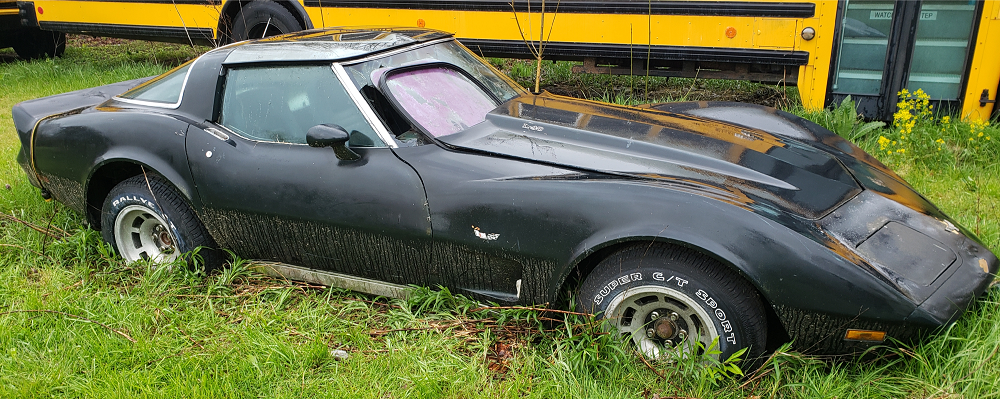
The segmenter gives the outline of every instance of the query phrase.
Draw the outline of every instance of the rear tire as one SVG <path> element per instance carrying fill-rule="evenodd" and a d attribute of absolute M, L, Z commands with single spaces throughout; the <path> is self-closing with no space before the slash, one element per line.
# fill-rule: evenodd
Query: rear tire
<path fill-rule="evenodd" d="M 235 16 L 232 22 L 230 36 L 233 42 L 237 42 L 252 39 L 256 39 L 303 30 L 302 26 L 294 15 L 287 9 L 274 1 L 266 0 L 257 0 L 246 4 Z"/>
<path fill-rule="evenodd" d="M 199 252 L 207 272 L 219 267 L 224 259 L 216 248 L 216 244 L 186 201 L 169 183 L 156 176 L 139 175 L 122 181 L 111 190 L 103 203 L 101 226 L 102 237 L 129 263 L 148 259 L 158 264 L 166 264 L 199 247 L 203 247 Z"/>
<path fill-rule="evenodd" d="M 766 345 L 767 321 L 762 301 L 757 291 L 740 276 L 715 260 L 695 251 L 680 247 L 640 245 L 620 251 L 603 260 L 581 285 L 578 300 L 578 307 L 603 318 L 624 337 L 630 338 L 641 354 L 650 358 L 661 358 L 676 346 L 683 345 L 685 353 L 698 352 L 709 347 L 714 340 L 718 339 L 719 360 L 725 360 L 741 349 L 748 348 L 742 358 L 751 363 L 762 355 Z"/>
<path fill-rule="evenodd" d="M 35 28 L 30 28 L 20 32 L 12 47 L 19 57 L 27 60 L 43 58 L 52 58 L 62 56 L 65 51 L 66 45 L 66 34 L 61 32 L 45 31 Z"/>

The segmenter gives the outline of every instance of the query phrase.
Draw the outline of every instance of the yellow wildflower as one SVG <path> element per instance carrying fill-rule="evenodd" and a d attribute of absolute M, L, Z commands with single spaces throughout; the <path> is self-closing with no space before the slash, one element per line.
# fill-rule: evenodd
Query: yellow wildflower
<path fill-rule="evenodd" d="M 879 136 L 878 143 L 880 147 L 880 150 L 885 150 L 888 145 L 889 145 L 890 141 L 890 140 L 883 136 Z"/>

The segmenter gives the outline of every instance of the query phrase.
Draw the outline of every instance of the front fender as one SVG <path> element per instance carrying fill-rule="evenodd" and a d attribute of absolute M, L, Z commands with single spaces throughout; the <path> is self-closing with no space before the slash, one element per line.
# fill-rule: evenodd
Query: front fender
<path fill-rule="evenodd" d="M 646 104 L 638 107 L 661 111 L 695 116 L 760 130 L 806 143 L 834 155 L 850 167 L 853 162 L 860 161 L 893 176 L 897 176 L 889 168 L 863 150 L 844 138 L 813 122 L 790 113 L 773 108 L 759 105 L 735 102 L 703 102 L 685 102 Z"/>
<path fill-rule="evenodd" d="M 892 286 L 873 275 L 850 249 L 826 234 L 812 222 L 770 218 L 736 205 L 692 199 L 671 201 L 673 208 L 650 209 L 637 217 L 622 213 L 614 217 L 620 222 L 594 232 L 575 248 L 571 263 L 553 277 L 560 279 L 552 284 L 558 288 L 574 268 L 590 256 L 606 248 L 627 243 L 648 244 L 655 242 L 671 243 L 692 248 L 713 257 L 739 273 L 754 285 L 771 306 L 780 309 L 793 309 L 848 318 L 904 320 L 917 306 Z"/>

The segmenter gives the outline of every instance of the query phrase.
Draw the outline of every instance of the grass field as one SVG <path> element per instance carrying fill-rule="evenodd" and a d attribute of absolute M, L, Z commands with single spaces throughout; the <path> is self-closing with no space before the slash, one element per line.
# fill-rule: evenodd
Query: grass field
<path fill-rule="evenodd" d="M 198 48 L 140 42 L 73 42 L 63 59 L 28 62 L 16 61 L 9 49 L 0 51 L 0 329 L 0 397 L 122 397 L 328 397 L 371 398 L 432 397 L 571 397 L 616 398 L 693 397 L 982 398 L 1000 395 L 1000 325 L 999 294 L 994 291 L 954 325 L 920 346 L 883 351 L 872 359 L 840 361 L 804 356 L 783 347 L 759 370 L 748 370 L 745 378 L 724 377 L 717 367 L 693 359 L 676 364 L 640 362 L 630 348 L 590 329 L 585 320 L 573 318 L 541 332 L 531 310 L 475 311 L 476 305 L 442 292 L 418 291 L 410 301 L 385 300 L 339 290 L 271 279 L 238 260 L 223 273 L 207 276 L 181 267 L 152 269 L 143 265 L 123 265 L 101 244 L 99 234 L 81 227 L 83 220 L 59 204 L 42 200 L 14 161 L 18 146 L 9 110 L 18 101 L 159 73 L 198 53 Z M 993 144 L 965 148 L 966 135 L 1000 138 L 994 126 L 978 131 L 954 121 L 939 133 L 950 145 L 929 155 L 918 146 L 904 147 L 899 128 L 876 128 L 856 140 L 891 166 L 950 215 L 978 234 L 994 252 L 1000 249 L 1000 164 L 988 156 Z M 550 87 L 586 88 L 585 95 L 621 102 L 661 101 L 716 91 L 795 92 L 741 83 L 567 75 L 565 63 L 546 67 Z M 796 111 L 849 136 L 864 127 L 848 112 L 809 113 Z M 941 122 L 925 122 L 914 127 L 908 139 L 938 131 Z M 519 62 L 497 62 L 510 72 L 526 80 Z M 878 137 L 890 137 L 899 143 L 888 151 L 880 147 Z"/>

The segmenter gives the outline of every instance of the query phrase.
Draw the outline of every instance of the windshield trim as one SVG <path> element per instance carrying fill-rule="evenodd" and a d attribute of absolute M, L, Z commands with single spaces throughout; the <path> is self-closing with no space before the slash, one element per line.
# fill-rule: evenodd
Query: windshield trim
<path fill-rule="evenodd" d="M 341 63 L 335 61 L 332 66 L 333 71 L 356 106 L 361 112 L 363 116 L 379 137 L 389 148 L 398 148 L 398 144 L 381 120 L 356 88 L 352 90 L 351 88 L 355 86 L 349 75 Z"/>
<path fill-rule="evenodd" d="M 336 62 L 344 66 L 349 66 L 386 57 L 428 46 L 455 40 L 452 36 L 446 38 L 438 39 L 398 48 L 393 49 L 389 51 L 372 54 L 361 58 L 340 62 Z"/>

